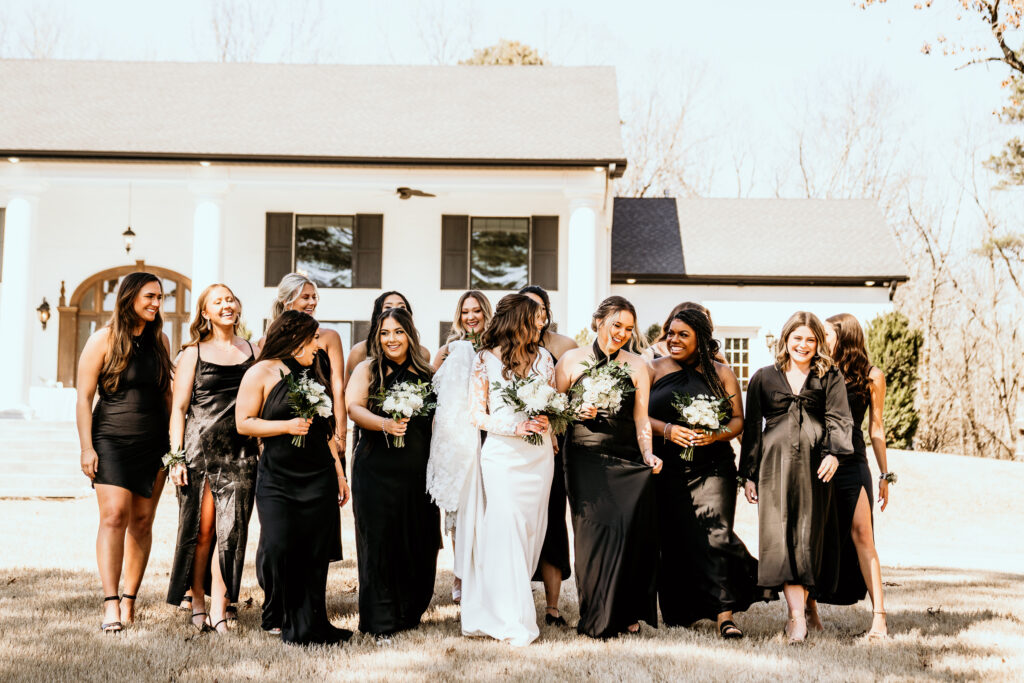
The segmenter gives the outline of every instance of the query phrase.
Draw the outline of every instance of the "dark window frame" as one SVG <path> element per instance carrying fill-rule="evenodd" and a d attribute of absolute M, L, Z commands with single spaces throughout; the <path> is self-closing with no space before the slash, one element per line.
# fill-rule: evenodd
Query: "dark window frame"
<path fill-rule="evenodd" d="M 292 271 L 297 272 L 298 253 L 297 236 L 298 223 L 300 218 L 317 218 L 350 219 L 352 224 L 352 245 L 350 249 L 350 253 L 352 264 L 350 268 L 350 276 L 351 286 L 333 287 L 325 285 L 317 285 L 319 289 L 339 290 L 362 289 L 355 285 L 357 268 L 357 251 L 356 246 L 358 226 L 357 214 L 298 213 L 292 213 Z"/>
<path fill-rule="evenodd" d="M 483 291 L 505 291 L 511 288 L 503 288 L 499 290 L 475 285 L 473 281 L 473 236 L 475 220 L 506 220 L 525 221 L 527 241 L 526 266 L 526 285 L 531 284 L 533 275 L 532 269 L 533 243 L 533 216 L 486 216 L 468 215 L 467 246 L 468 270 L 468 289 L 479 289 Z"/>

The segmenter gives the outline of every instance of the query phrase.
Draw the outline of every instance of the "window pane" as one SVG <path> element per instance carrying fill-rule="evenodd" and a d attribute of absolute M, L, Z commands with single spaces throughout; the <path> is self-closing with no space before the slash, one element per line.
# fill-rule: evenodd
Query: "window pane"
<path fill-rule="evenodd" d="M 87 290 L 80 301 L 79 307 L 80 311 L 94 311 L 95 307 L 96 285 L 95 285 Z"/>
<path fill-rule="evenodd" d="M 728 337 L 724 339 L 724 355 L 728 364 L 734 372 L 740 382 L 741 390 L 746 391 L 750 374 L 749 351 L 749 338 L 742 338 Z"/>
<path fill-rule="evenodd" d="M 79 316 L 78 320 L 77 345 L 76 357 L 80 357 L 88 338 L 101 326 L 101 322 L 99 318 L 84 316 Z"/>
<path fill-rule="evenodd" d="M 471 239 L 471 287 L 476 289 L 509 290 L 518 289 L 528 284 L 529 226 L 529 220 L 525 218 L 473 218 L 472 222 Z"/>
<path fill-rule="evenodd" d="M 354 231 L 354 219 L 350 216 L 296 216 L 296 270 L 304 273 L 320 287 L 337 288 L 352 286 L 352 251 Z"/>
<path fill-rule="evenodd" d="M 351 347 L 352 337 L 352 323 L 345 321 L 320 321 L 320 327 L 331 329 L 337 332 L 340 336 L 345 356 L 347 358 Z"/>
<path fill-rule="evenodd" d="M 170 313 L 176 312 L 177 300 L 178 293 L 177 288 L 177 283 L 173 280 L 164 279 L 162 282 L 164 296 L 163 303 L 163 312 Z"/>
<path fill-rule="evenodd" d="M 121 278 L 108 280 L 102 282 L 102 311 L 109 312 L 113 312 L 116 299 L 116 294 L 118 286 L 123 278 L 123 275 Z"/>
<path fill-rule="evenodd" d="M 185 313 L 191 313 L 191 302 L 190 289 L 184 287 L 184 309 L 183 309 Z"/>

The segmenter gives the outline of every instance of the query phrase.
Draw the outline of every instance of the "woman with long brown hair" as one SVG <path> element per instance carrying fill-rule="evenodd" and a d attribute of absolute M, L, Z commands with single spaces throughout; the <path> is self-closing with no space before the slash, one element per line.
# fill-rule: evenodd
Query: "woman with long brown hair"
<path fill-rule="evenodd" d="M 884 372 L 870 364 L 863 332 L 858 320 L 850 314 L 842 313 L 828 318 L 825 325 L 826 341 L 838 367 L 843 374 L 853 421 L 852 439 L 853 453 L 840 461 L 840 466 L 833 480 L 833 490 L 837 505 L 841 543 L 840 572 L 837 589 L 808 602 L 807 613 L 811 627 L 823 629 L 815 602 L 844 605 L 852 605 L 863 599 L 866 593 L 871 597 L 873 612 L 872 625 L 866 637 L 882 639 L 888 636 L 880 563 L 874 541 L 871 474 L 866 455 L 866 446 L 862 426 L 869 410 L 869 436 L 880 473 L 878 499 L 884 512 L 888 502 L 890 480 L 895 478 L 888 470 L 883 412 L 886 387 Z"/>
<path fill-rule="evenodd" d="M 318 415 L 312 418 L 297 417 L 290 404 L 289 378 L 309 377 L 324 389 L 328 380 L 318 372 L 314 359 L 319 346 L 317 321 L 305 312 L 286 310 L 269 326 L 260 355 L 243 377 L 236 405 L 236 425 L 240 434 L 261 439 L 264 447 L 259 459 L 255 497 L 261 528 L 257 559 L 259 575 L 264 581 L 263 629 L 280 633 L 284 642 L 299 644 L 333 644 L 350 639 L 352 632 L 334 627 L 328 619 L 325 599 L 328 568 L 338 541 L 337 508 L 348 502 L 349 490 L 328 418 Z M 292 436 L 305 436 L 303 445 L 295 445 Z"/>
<path fill-rule="evenodd" d="M 153 274 L 138 272 L 125 276 L 118 288 L 112 317 L 110 323 L 90 336 L 83 350 L 78 367 L 76 416 L 81 447 L 81 468 L 96 489 L 100 515 L 97 549 L 99 570 L 105 594 L 103 632 L 119 632 L 134 620 L 135 601 L 147 564 L 152 541 L 152 524 L 164 481 L 161 458 L 168 451 L 168 419 L 171 379 L 168 337 L 162 332 L 161 310 L 163 295 L 161 280 Z M 117 597 L 122 572 L 125 579 L 123 596 Z M 99 400 L 93 405 L 98 388 Z"/>
<path fill-rule="evenodd" d="M 536 639 L 539 632 L 530 580 L 538 565 L 546 525 L 547 507 L 553 471 L 553 450 L 546 416 L 531 418 L 507 405 L 500 392 L 515 380 L 538 379 L 554 385 L 554 366 L 550 353 L 538 346 L 545 319 L 542 307 L 525 295 L 511 294 L 500 299 L 493 317 L 481 340 L 481 350 L 475 357 L 470 384 L 470 420 L 475 427 L 488 433 L 474 467 L 467 504 L 458 510 L 458 531 L 455 574 L 462 579 L 462 630 L 465 635 L 485 635 L 521 647 Z M 522 438 L 530 434 L 542 434 L 542 443 L 534 445 Z"/>
<path fill-rule="evenodd" d="M 441 543 L 440 514 L 427 493 L 426 472 L 431 440 L 431 413 L 396 420 L 384 412 L 378 394 L 402 383 L 430 382 L 433 372 L 420 353 L 419 337 L 409 312 L 399 307 L 381 313 L 370 341 L 368 358 L 356 367 L 347 389 L 349 415 L 362 431 L 352 465 L 352 486 L 358 562 L 360 630 L 380 637 L 417 626 L 433 595 L 438 551 Z M 393 437 L 402 436 L 405 444 L 398 448 Z"/>
<path fill-rule="evenodd" d="M 402 308 L 406 310 L 412 315 L 412 308 L 408 299 L 400 291 L 384 291 L 374 301 L 369 322 L 369 328 L 366 339 L 355 343 L 350 350 L 345 372 L 346 384 L 351 378 L 357 365 L 367 358 L 371 342 L 370 338 L 382 313 L 393 308 Z M 430 363 L 430 352 L 422 346 L 420 351 L 425 360 Z"/>
<path fill-rule="evenodd" d="M 564 457 L 566 486 L 574 531 L 576 581 L 580 608 L 577 632 L 595 638 L 613 637 L 625 632 L 637 633 L 641 620 L 657 628 L 656 585 L 658 558 L 657 517 L 653 476 L 661 471 L 663 462 L 653 453 L 651 428 L 648 415 L 649 375 L 643 358 L 624 349 L 636 329 L 636 312 L 632 304 L 621 296 L 604 299 L 592 316 L 591 328 L 597 334 L 591 348 L 579 348 L 563 354 L 556 369 L 557 389 L 570 392 L 590 371 L 607 366 L 618 368 L 617 385 L 622 397 L 616 409 L 583 404 L 582 419 L 574 423 L 566 437 Z"/>
<path fill-rule="evenodd" d="M 179 507 L 179 527 L 167 599 L 170 604 L 180 604 L 187 590 L 191 590 L 192 624 L 203 631 L 211 622 L 214 630 L 228 631 L 237 620 L 237 611 L 231 607 L 238 599 L 244 563 L 248 528 L 253 506 L 258 451 L 255 440 L 238 434 L 235 422 L 235 405 L 242 377 L 255 360 L 252 345 L 238 334 L 242 305 L 228 286 L 214 283 L 202 291 L 195 303 L 196 314 L 190 327 L 191 339 L 184 346 L 176 367 L 170 424 L 171 450 L 176 456 L 168 471 L 171 481 L 177 488 Z M 206 585 L 210 585 L 211 609 L 205 612 Z"/>
<path fill-rule="evenodd" d="M 852 454 L 852 421 L 842 374 L 833 364 L 820 320 L 811 313 L 801 311 L 792 315 L 784 326 L 777 343 L 775 364 L 757 370 L 748 385 L 739 473 L 745 480 L 744 490 L 748 502 L 759 505 L 759 547 L 758 584 L 764 588 L 782 590 L 790 612 L 785 633 L 790 642 L 801 642 L 808 636 L 805 612 L 808 595 L 828 593 L 835 589 L 839 556 L 838 529 L 830 482 L 839 468 L 839 458 Z"/>

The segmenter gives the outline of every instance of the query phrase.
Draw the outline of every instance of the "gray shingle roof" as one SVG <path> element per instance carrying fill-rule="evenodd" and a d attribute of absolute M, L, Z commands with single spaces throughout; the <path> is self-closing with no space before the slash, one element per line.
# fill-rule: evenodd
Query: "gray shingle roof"
<path fill-rule="evenodd" d="M 893 236 L 874 200 L 794 199 L 616 199 L 613 220 L 613 277 L 620 280 L 633 275 L 649 275 L 651 279 L 674 280 L 804 281 L 903 280 L 908 276 Z M 675 203 L 675 215 L 663 208 L 666 201 Z M 664 254 L 681 248 L 678 260 Z M 677 229 L 678 240 L 669 234 Z"/>
<path fill-rule="evenodd" d="M 0 122 L 0 154 L 80 153 L 84 156 L 169 156 L 225 158 L 239 157 L 354 160 L 524 162 L 603 164 L 616 161 L 621 173 L 625 157 L 621 140 L 615 70 L 610 67 L 375 66 L 125 62 L 37 60 L 0 60 Z"/>

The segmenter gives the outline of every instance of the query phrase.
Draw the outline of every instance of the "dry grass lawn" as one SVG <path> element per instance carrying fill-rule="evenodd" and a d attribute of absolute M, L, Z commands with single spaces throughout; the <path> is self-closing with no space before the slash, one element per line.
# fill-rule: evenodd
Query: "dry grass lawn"
<path fill-rule="evenodd" d="M 571 679 L 630 680 L 762 680 L 767 678 L 825 680 L 1023 679 L 1024 671 L 1024 551 L 1020 539 L 1024 464 L 976 460 L 950 456 L 892 453 L 891 464 L 901 477 L 889 509 L 877 519 L 878 537 L 885 573 L 892 639 L 879 645 L 861 640 L 870 618 L 867 602 L 852 608 L 822 608 L 828 631 L 801 646 L 786 646 L 779 637 L 784 618 L 782 603 L 756 606 L 738 618 L 748 637 L 741 641 L 721 641 L 709 621 L 690 629 L 643 628 L 641 634 L 600 643 L 542 624 L 540 640 L 525 649 L 459 635 L 458 609 L 449 598 L 451 550 L 441 553 L 435 598 L 419 630 L 398 635 L 387 645 L 357 634 L 349 644 L 335 648 L 291 648 L 258 629 L 261 594 L 250 565 L 259 526 L 254 521 L 238 632 L 223 637 L 191 631 L 184 613 L 163 602 L 177 517 L 173 497 L 165 496 L 157 516 L 153 557 L 139 602 L 137 623 L 118 638 L 99 633 L 102 597 L 93 559 L 96 518 L 95 501 L 0 501 L 0 680 L 349 680 Z M 344 544 L 349 558 L 331 569 L 328 608 L 336 625 L 357 629 L 357 587 L 350 511 L 346 508 Z M 756 542 L 754 510 L 740 501 L 738 530 L 754 551 Z M 572 580 L 563 587 L 563 613 L 572 624 L 578 615 Z M 538 614 L 544 597 L 537 583 Z"/>

